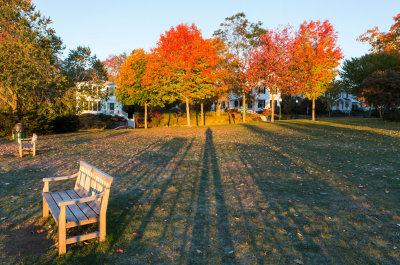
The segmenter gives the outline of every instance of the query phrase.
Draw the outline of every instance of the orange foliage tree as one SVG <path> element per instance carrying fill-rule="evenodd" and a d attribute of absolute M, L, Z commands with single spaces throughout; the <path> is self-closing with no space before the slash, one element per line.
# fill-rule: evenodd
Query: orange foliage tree
<path fill-rule="evenodd" d="M 143 85 L 152 89 L 162 91 L 165 95 L 185 101 L 186 105 L 187 122 L 190 127 L 189 102 L 198 101 L 206 98 L 212 96 L 215 85 L 218 80 L 220 73 L 216 67 L 218 60 L 218 55 L 215 47 L 212 42 L 203 39 L 202 35 L 195 25 L 180 24 L 161 35 L 156 47 L 154 48 L 149 56 L 146 70 L 143 79 Z"/>
<path fill-rule="evenodd" d="M 296 92 L 297 83 L 292 66 L 293 60 L 292 60 L 295 38 L 290 26 L 287 26 L 280 29 L 272 30 L 261 36 L 259 46 L 251 51 L 247 61 L 248 68 L 246 72 L 246 78 L 252 87 L 256 87 L 261 86 L 266 88 L 269 92 L 271 96 L 271 122 L 274 122 L 275 100 L 276 95 L 280 93 L 292 94 Z"/>
<path fill-rule="evenodd" d="M 323 22 L 317 21 L 307 21 L 300 25 L 299 31 L 297 33 L 293 60 L 295 65 L 296 79 L 300 85 L 299 92 L 312 101 L 312 120 L 315 120 L 315 100 L 326 92 L 328 83 L 337 75 L 337 67 L 340 61 L 343 57 L 340 47 L 337 46 L 337 34 L 328 20 Z"/>
<path fill-rule="evenodd" d="M 116 95 L 120 102 L 127 105 L 137 105 L 144 106 L 145 110 L 145 128 L 147 128 L 147 110 L 149 105 L 154 106 L 164 106 L 164 103 L 169 99 L 168 95 L 164 95 L 161 91 L 156 88 L 149 86 L 142 86 L 143 78 L 146 68 L 148 60 L 148 56 L 143 49 L 137 49 L 130 54 L 121 66 L 118 73 Z"/>
<path fill-rule="evenodd" d="M 357 40 L 363 42 L 368 42 L 372 47 L 370 50 L 375 53 L 380 52 L 394 53 L 395 54 L 400 55 L 400 13 L 393 17 L 395 23 L 391 27 L 389 32 L 385 33 L 380 31 L 378 27 L 373 27 L 375 28 L 369 30 L 365 33 L 363 35 L 359 36 Z"/>
<path fill-rule="evenodd" d="M 216 69 L 220 72 L 219 76 L 219 80 L 216 82 L 215 87 L 213 94 L 216 101 L 216 115 L 220 117 L 221 104 L 222 100 L 229 97 L 232 90 L 239 85 L 236 70 L 239 66 L 239 61 L 234 54 L 230 53 L 229 48 L 220 38 L 211 39 L 217 51 L 219 59 Z"/>

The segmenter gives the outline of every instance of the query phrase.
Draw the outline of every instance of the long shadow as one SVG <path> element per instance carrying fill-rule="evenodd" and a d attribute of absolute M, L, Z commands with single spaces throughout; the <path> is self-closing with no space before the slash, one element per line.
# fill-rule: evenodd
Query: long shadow
<path fill-rule="evenodd" d="M 218 249 L 222 264 L 237 264 L 234 254 L 234 248 L 230 230 L 230 226 L 224 195 L 224 190 L 221 181 L 221 177 L 214 144 L 213 139 L 212 132 L 209 127 L 206 132 L 206 137 L 203 158 L 203 164 L 199 183 L 197 205 L 195 216 L 192 236 L 192 240 L 189 252 L 189 257 L 188 264 L 207 264 L 206 255 L 208 251 L 209 240 L 207 235 L 207 231 L 209 223 L 208 216 L 208 204 L 209 196 L 207 191 L 209 190 L 210 174 L 212 174 L 213 180 L 217 214 L 218 244 Z"/>
<path fill-rule="evenodd" d="M 333 173 L 327 173 L 315 175 L 313 172 L 317 172 L 321 170 L 320 166 L 310 160 L 314 154 L 307 153 L 307 150 L 298 150 L 294 143 L 287 145 L 278 140 L 277 136 L 282 140 L 283 135 L 278 135 L 277 132 L 266 130 L 257 126 L 245 124 L 244 126 L 250 131 L 259 135 L 262 141 L 266 141 L 271 149 L 278 150 L 277 154 L 280 160 L 287 159 L 286 166 L 289 162 L 307 173 L 300 175 L 307 178 L 307 182 L 303 182 L 302 188 L 304 191 L 304 198 L 298 197 L 299 200 L 308 199 L 307 206 L 316 216 L 330 216 L 337 219 L 337 222 L 340 223 L 349 230 L 357 231 L 360 233 L 364 233 L 363 237 L 370 238 L 375 238 L 369 227 L 373 226 L 382 227 L 382 222 L 377 217 L 381 219 L 385 218 L 385 214 L 380 210 L 365 206 L 358 190 L 349 192 L 349 188 L 343 189 L 343 187 L 350 186 L 349 181 Z M 257 162 L 254 161 L 254 157 L 246 154 L 245 150 L 250 148 L 247 145 L 240 148 L 243 152 L 242 159 L 257 169 Z M 364 249 L 359 251 L 358 255 L 365 255 L 366 259 L 361 262 L 371 262 L 375 258 L 367 253 L 363 253 Z M 300 216 L 295 219 L 303 223 L 312 223 L 316 221 L 306 217 Z M 389 255 L 388 250 L 381 250 L 383 255 L 393 262 L 396 261 Z M 266 185 L 256 179 L 261 190 L 267 191 L 265 189 Z M 322 245 L 324 248 L 334 247 L 328 240 Z M 293 154 L 289 155 L 295 149 L 297 155 L 302 154 L 302 159 L 295 158 Z M 324 189 L 320 197 L 317 192 L 321 186 Z M 331 223 L 328 230 L 335 231 L 335 228 Z M 256 175 L 262 178 L 262 172 L 255 171 Z M 314 200 L 318 200 L 318 197 L 322 199 L 316 204 L 310 202 Z M 354 220 L 363 220 L 361 226 L 359 222 L 354 222 Z M 295 186 L 289 183 L 283 187 Z M 390 236 L 390 232 L 386 231 L 387 236 Z M 299 193 L 294 191 L 294 195 Z M 324 226 L 328 223 L 324 221 Z M 363 232 L 358 231 L 362 228 Z M 317 221 L 317 223 L 321 222 L 322 220 Z M 268 196 L 267 192 L 264 196 Z M 390 231 L 390 228 L 385 229 Z M 284 154 L 286 156 L 280 157 Z M 392 221 L 386 220 L 390 223 Z M 349 252 L 348 254 L 354 254 Z"/>
<path fill-rule="evenodd" d="M 345 124 L 337 122 L 336 123 L 329 121 L 322 121 L 322 123 L 316 122 L 310 122 L 306 123 L 302 122 L 286 122 L 282 122 L 276 123 L 276 125 L 287 128 L 291 128 L 299 131 L 303 131 L 308 133 L 311 131 L 317 134 L 325 134 L 328 130 L 329 133 L 334 135 L 353 134 L 357 134 L 358 137 L 369 137 L 373 136 L 384 139 L 395 140 L 400 136 L 392 133 L 391 135 L 391 131 L 395 132 L 395 129 L 388 129 L 377 127 L 379 126 L 373 127 L 364 125 L 356 124 Z"/>
<path fill-rule="evenodd" d="M 187 140 L 184 138 L 174 138 L 160 146 L 159 150 L 168 150 L 168 153 L 156 152 L 151 152 L 152 160 L 148 160 L 149 152 L 145 152 L 135 159 L 149 165 L 153 165 L 142 171 L 137 171 L 134 164 L 131 168 L 132 170 L 130 175 L 125 175 L 126 180 L 119 183 L 121 188 L 123 187 L 126 191 L 110 196 L 110 200 L 115 203 L 115 207 L 119 208 L 118 214 L 114 216 L 119 224 L 113 235 L 117 238 L 123 235 L 127 229 L 132 229 L 129 225 L 135 215 L 134 211 L 124 208 L 127 207 L 132 208 L 147 200 L 143 196 L 147 193 L 151 192 L 150 188 L 154 187 L 155 183 L 160 177 L 166 169 L 169 162 L 173 160 L 180 150 L 186 144 Z M 155 200 L 154 200 L 150 209 L 142 219 L 140 227 L 136 229 L 139 236 L 134 239 L 135 245 L 139 244 L 146 228 L 157 207 L 160 203 L 164 192 L 168 184 L 171 180 L 173 176 L 169 176 L 164 182 L 162 190 Z M 133 185 L 138 185 L 139 181 L 145 181 L 139 189 Z M 110 202 L 110 207 L 114 206 L 114 204 Z M 110 212 L 110 218 L 114 217 Z M 155 165 L 153 161 L 157 162 Z M 109 247 L 112 248 L 113 244 Z"/>
<path fill-rule="evenodd" d="M 156 146 L 157 150 L 145 148 L 135 156 L 134 160 L 140 161 L 140 163 L 135 163 L 121 164 L 120 166 L 125 175 L 120 175 L 113 184 L 111 188 L 110 197 L 107 213 L 107 242 L 92 246 L 84 251 L 86 255 L 82 256 L 82 251 L 80 246 L 69 245 L 68 248 L 77 248 L 77 251 L 68 250 L 67 254 L 65 258 L 65 263 L 71 263 L 81 262 L 84 264 L 103 263 L 108 259 L 102 255 L 98 255 L 98 249 L 107 248 L 101 251 L 111 252 L 120 243 L 120 239 L 127 235 L 132 234 L 128 231 L 136 231 L 140 236 L 122 247 L 126 249 L 133 248 L 138 254 L 150 247 L 140 241 L 141 237 L 144 233 L 149 222 L 162 198 L 162 191 L 156 198 L 147 214 L 143 216 L 142 204 L 152 192 L 150 188 L 155 186 L 160 177 L 166 169 L 166 167 L 177 155 L 187 142 L 186 138 L 175 137 L 170 140 L 161 144 L 157 141 L 148 146 Z M 139 228 L 135 229 L 133 224 L 137 221 L 138 217 L 142 220 Z M 166 180 L 163 186 L 164 192 L 170 180 Z M 113 168 L 114 172 L 121 172 L 119 169 Z M 138 165 L 144 166 L 144 168 L 138 168 Z"/>

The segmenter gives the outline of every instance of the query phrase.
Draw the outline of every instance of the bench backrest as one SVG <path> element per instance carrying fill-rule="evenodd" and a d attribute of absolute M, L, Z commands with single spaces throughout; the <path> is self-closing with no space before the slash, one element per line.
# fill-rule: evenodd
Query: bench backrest
<path fill-rule="evenodd" d="M 32 138 L 32 143 L 38 142 L 37 141 L 37 137 L 38 138 L 37 134 L 33 133 Z"/>
<path fill-rule="evenodd" d="M 108 198 L 109 192 L 110 187 L 113 180 L 111 176 L 83 161 L 80 161 L 80 167 L 74 189 L 81 194 L 87 196 L 91 196 L 96 195 L 104 191 L 107 198 Z"/>

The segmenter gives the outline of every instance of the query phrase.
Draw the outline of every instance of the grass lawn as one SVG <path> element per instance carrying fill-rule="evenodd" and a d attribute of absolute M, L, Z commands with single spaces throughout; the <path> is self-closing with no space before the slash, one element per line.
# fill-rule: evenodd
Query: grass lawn
<path fill-rule="evenodd" d="M 39 137 L 39 156 L 18 158 L 16 145 L 8 140 L 0 138 L 0 263 L 13 264 L 219 264 L 399 264 L 400 258 L 400 123 L 384 123 L 377 120 L 328 119 L 315 122 L 300 120 L 211 127 L 87 132 Z M 94 240 L 67 246 L 67 254 L 59 257 L 56 248 L 47 249 L 46 238 L 53 245 L 57 238 L 57 227 L 52 219 L 41 219 L 41 178 L 76 173 L 79 160 L 85 160 L 115 177 L 112 187 L 107 216 L 107 240 L 99 245 Z M 20 239 L 28 232 L 42 237 L 43 247 L 36 241 L 32 243 Z M 74 182 L 50 183 L 50 190 L 65 189 Z M 29 244 L 37 246 L 35 251 L 27 250 Z M 71 233 L 83 232 L 71 229 Z M 96 229 L 89 226 L 83 230 Z"/>

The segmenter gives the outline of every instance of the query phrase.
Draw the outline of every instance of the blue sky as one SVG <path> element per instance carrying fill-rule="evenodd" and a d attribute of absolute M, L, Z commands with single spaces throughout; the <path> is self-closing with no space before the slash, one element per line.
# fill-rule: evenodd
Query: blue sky
<path fill-rule="evenodd" d="M 369 48 L 368 44 L 363 44 L 356 41 L 357 37 L 376 25 L 383 31 L 387 31 L 394 22 L 392 17 L 400 12 L 400 2 L 393 0 L 370 1 L 366 0 L 328 1 L 318 0 L 283 0 L 279 1 L 231 0 L 227 1 L 223 0 L 184 1 L 172 0 L 159 1 L 153 0 L 132 1 L 112 0 L 70 0 L 66 1 L 50 0 L 31 0 L 44 16 L 51 17 L 56 32 L 62 39 L 67 51 L 81 45 L 89 46 L 94 54 L 103 60 L 110 54 L 130 53 L 133 49 L 142 48 L 149 50 L 156 45 L 159 36 L 171 27 L 183 23 L 195 23 L 202 32 L 205 38 L 209 38 L 225 18 L 242 11 L 251 22 L 261 21 L 265 27 L 271 29 L 283 24 L 290 24 L 296 29 L 304 20 L 323 20 L 328 19 L 333 25 L 339 36 L 338 42 L 343 51 L 345 58 L 357 57 L 366 53 Z"/>

